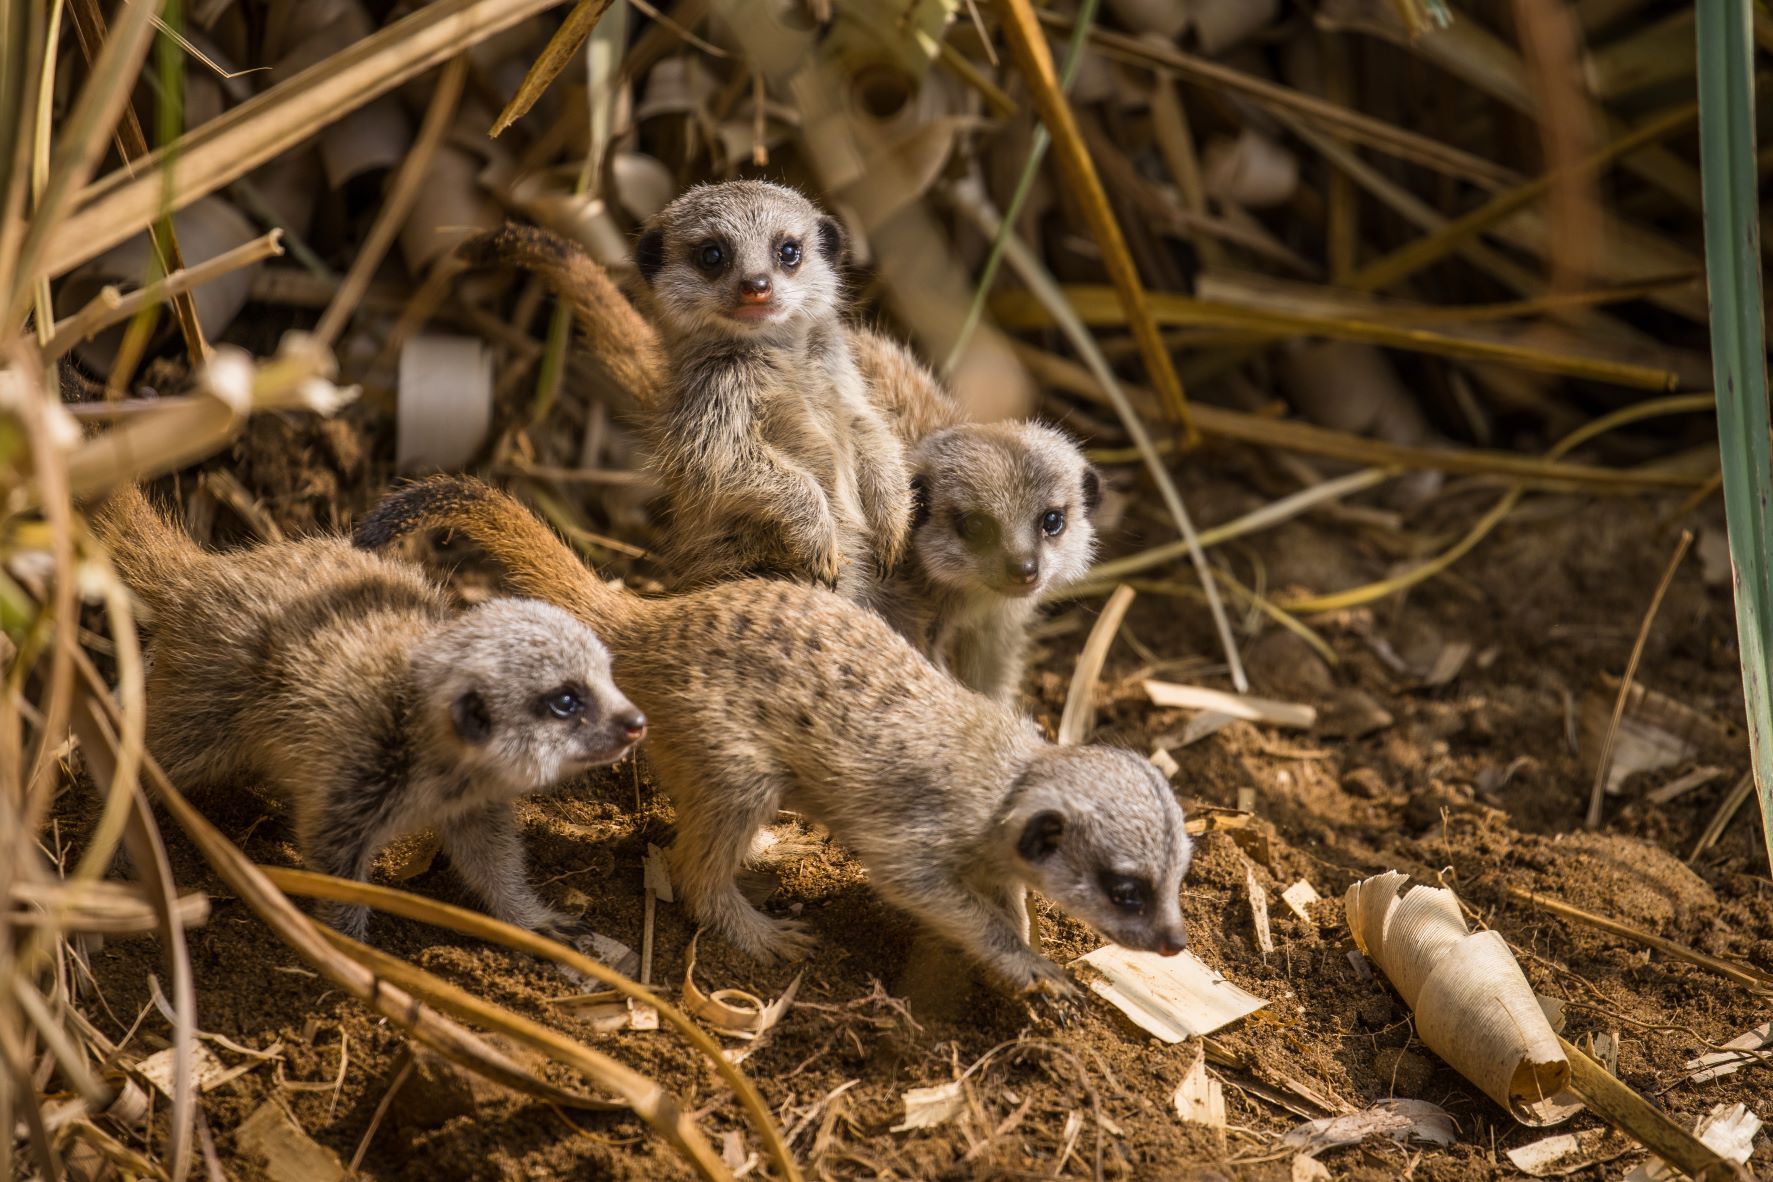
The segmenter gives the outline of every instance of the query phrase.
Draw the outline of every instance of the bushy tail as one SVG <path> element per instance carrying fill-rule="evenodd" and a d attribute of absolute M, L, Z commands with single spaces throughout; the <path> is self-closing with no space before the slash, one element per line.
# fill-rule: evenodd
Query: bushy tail
<path fill-rule="evenodd" d="M 612 622 L 625 611 L 630 597 L 599 579 L 549 527 L 513 497 L 470 477 L 440 475 L 405 485 L 386 496 L 357 526 L 353 541 L 360 549 L 376 550 L 419 530 L 448 529 L 469 537 L 503 566 L 508 584 L 516 593 L 550 602 L 581 617 L 594 627 Z"/>
<path fill-rule="evenodd" d="M 558 298 L 569 306 L 579 327 L 584 347 L 642 408 L 655 402 L 665 379 L 666 365 L 656 329 L 632 305 L 603 267 L 577 244 L 535 226 L 507 223 L 499 229 L 474 236 L 458 246 L 458 255 L 475 266 L 513 265 L 539 274 Z"/>
<path fill-rule="evenodd" d="M 150 505 L 138 485 L 130 484 L 110 493 L 89 511 L 96 534 L 108 549 L 121 578 L 150 608 L 158 610 L 182 591 L 190 578 L 207 559 L 206 553 L 183 531 Z"/>

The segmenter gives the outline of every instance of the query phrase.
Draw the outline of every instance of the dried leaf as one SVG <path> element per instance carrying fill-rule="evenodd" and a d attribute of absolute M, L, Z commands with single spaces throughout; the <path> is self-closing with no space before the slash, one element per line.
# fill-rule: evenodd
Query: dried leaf
<path fill-rule="evenodd" d="M 1356 1144 L 1371 1137 L 1381 1136 L 1400 1141 L 1415 1140 L 1445 1146 L 1456 1144 L 1456 1125 L 1451 1115 L 1437 1105 L 1420 1100 L 1386 1099 L 1363 1111 L 1306 1122 L 1282 1136 L 1280 1145 L 1315 1154 L 1342 1146 Z"/>
<path fill-rule="evenodd" d="M 1180 771 L 1180 766 L 1166 747 L 1156 746 L 1149 757 L 1150 762 L 1163 773 L 1165 777 L 1173 779 Z"/>
<path fill-rule="evenodd" d="M 797 975 L 780 997 L 767 1003 L 747 991 L 729 988 L 716 990 L 712 994 L 704 993 L 693 980 L 698 933 L 691 941 L 686 952 L 686 963 L 682 993 L 685 1009 L 724 1036 L 750 1041 L 758 1039 L 778 1022 L 792 1003 L 804 976 L 804 972 Z"/>
<path fill-rule="evenodd" d="M 654 894 L 660 902 L 674 902 L 675 898 L 669 874 L 668 861 L 662 849 L 649 842 L 643 860 L 643 871 L 644 889 Z"/>
<path fill-rule="evenodd" d="M 1211 1033 L 1263 1007 L 1267 1001 L 1241 989 L 1187 951 L 1171 958 L 1109 944 L 1092 952 L 1072 963 L 1096 968 L 1106 979 L 1091 981 L 1091 988 L 1118 1008 L 1139 1027 L 1171 1044 Z"/>
<path fill-rule="evenodd" d="M 1761 1119 L 1743 1104 L 1724 1104 L 1720 1103 L 1698 1121 L 1693 1132 L 1703 1144 L 1728 1161 L 1745 1164 L 1753 1154 L 1753 1140 L 1763 1125 Z M 1676 1182 L 1685 1175 L 1658 1157 L 1652 1156 L 1625 1176 L 1624 1182 Z"/>
<path fill-rule="evenodd" d="M 1773 1051 L 1773 1021 L 1769 1021 L 1723 1044 L 1726 1049 L 1703 1054 L 1683 1064 L 1693 1073 L 1686 1078 L 1692 1082 L 1705 1082 L 1737 1072 L 1746 1066 L 1767 1063 L 1765 1058 L 1742 1052 L 1757 1051 L 1765 1052 Z"/>
<path fill-rule="evenodd" d="M 1310 909 L 1313 904 L 1321 901 L 1321 896 L 1307 880 L 1299 880 L 1282 892 L 1281 898 L 1298 917 L 1309 922 L 1311 918 Z"/>
<path fill-rule="evenodd" d="M 1417 1034 L 1423 1043 L 1526 1125 L 1547 1125 L 1566 1119 L 1582 1107 L 1568 1092 L 1570 1065 L 1508 946 L 1497 931 L 1470 932 L 1452 891 L 1411 884 L 1407 875 L 1393 871 L 1352 885 L 1346 895 L 1347 918 L 1357 945 L 1386 975 L 1414 1012 Z"/>
<path fill-rule="evenodd" d="M 1258 948 L 1266 955 L 1275 951 L 1270 926 L 1266 891 L 1256 879 L 1254 867 L 1246 861 L 1245 865 L 1247 890 L 1251 908 L 1254 932 Z"/>
<path fill-rule="evenodd" d="M 1522 1172 L 1538 1177 L 1561 1176 L 1594 1167 L 1609 1141 L 1616 1141 L 1616 1135 L 1610 1129 L 1588 1129 L 1576 1134 L 1560 1134 L 1507 1150 L 1506 1157 Z M 1616 1151 L 1605 1156 L 1617 1156 Z"/>
<path fill-rule="evenodd" d="M 932 1087 L 908 1089 L 902 1096 L 905 1112 L 904 1118 L 900 1124 L 891 1127 L 891 1131 L 898 1132 L 932 1127 L 945 1123 L 961 1113 L 965 1107 L 965 1080 L 961 1079 Z"/>
<path fill-rule="evenodd" d="M 1226 1126 L 1227 1118 L 1223 1085 L 1208 1073 L 1204 1055 L 1198 1055 L 1173 1094 L 1173 1104 L 1179 1117 L 1184 1121 L 1222 1128 Z"/>
<path fill-rule="evenodd" d="M 169 1099 L 173 1094 L 174 1057 L 175 1049 L 169 1047 L 145 1058 L 134 1065 L 133 1070 L 144 1081 Z M 192 1047 L 192 1078 L 200 1092 L 208 1090 L 228 1075 L 229 1069 L 201 1042 Z"/>
<path fill-rule="evenodd" d="M 1225 715 L 1235 719 L 1285 727 L 1308 728 L 1316 724 L 1317 710 L 1302 704 L 1280 702 L 1249 695 L 1234 694 L 1208 688 L 1147 679 L 1142 685 L 1150 701 L 1160 707 L 1203 710 Z"/>

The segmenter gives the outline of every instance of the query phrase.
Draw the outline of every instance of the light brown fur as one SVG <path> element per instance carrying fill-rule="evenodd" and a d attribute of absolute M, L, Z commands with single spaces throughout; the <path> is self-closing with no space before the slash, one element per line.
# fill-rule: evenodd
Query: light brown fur
<path fill-rule="evenodd" d="M 574 922 L 544 905 L 526 879 L 511 801 L 583 768 L 620 758 L 644 731 L 645 720 L 610 680 L 608 653 L 585 625 L 558 607 L 533 600 L 501 599 L 458 612 L 414 567 L 352 548 L 344 538 L 320 537 L 225 553 L 207 553 L 150 507 L 139 488 L 114 492 L 95 512 L 95 523 L 122 577 L 150 612 L 147 745 L 175 781 L 194 786 L 264 782 L 290 799 L 304 859 L 312 869 L 363 880 L 379 847 L 401 834 L 436 826 L 453 865 L 500 919 L 569 934 Z M 367 926 L 366 908 L 338 905 L 327 911 L 331 922 L 360 938 Z M 581 703 L 577 712 L 557 718 L 546 705 L 565 691 Z"/>
<path fill-rule="evenodd" d="M 869 403 L 842 327 L 842 234 L 836 223 L 795 191 L 764 182 L 738 181 L 691 188 L 653 218 L 635 251 L 662 342 L 669 374 L 659 398 L 646 406 L 655 467 L 670 496 L 672 517 L 668 556 L 681 582 L 696 585 L 754 573 L 815 580 L 859 598 L 877 571 L 895 566 L 903 550 L 911 505 L 903 449 L 882 415 Z"/>
<path fill-rule="evenodd" d="M 692 914 L 748 953 L 766 959 L 804 950 L 808 938 L 798 924 L 769 919 L 745 901 L 735 879 L 758 831 L 788 805 L 820 821 L 867 865 L 875 890 L 957 944 L 1002 983 L 1016 988 L 1065 990 L 1062 972 L 1027 946 L 1025 891 L 1032 886 L 1112 939 L 1135 948 L 1175 952 L 1185 943 L 1177 896 L 1190 851 L 1180 809 L 1165 779 L 1135 753 L 1099 747 L 1055 747 L 1015 711 L 961 687 L 930 665 L 878 616 L 824 590 L 784 581 L 744 580 L 664 599 L 644 599 L 613 588 L 586 569 L 544 524 L 511 498 L 475 481 L 441 477 L 396 491 L 359 526 L 358 545 L 381 546 L 417 530 L 447 528 L 469 536 L 500 562 L 513 589 L 558 603 L 596 628 L 610 646 L 617 675 L 653 721 L 652 764 L 678 810 L 673 876 Z"/>
<path fill-rule="evenodd" d="M 865 601 L 881 612 L 917 649 L 970 688 L 1010 702 L 1020 689 L 1029 629 L 1042 601 L 1084 576 L 1095 544 L 1092 516 L 1099 494 L 1099 479 L 1071 440 L 1038 423 L 972 424 L 930 369 L 904 344 L 867 326 L 848 324 L 843 331 L 868 397 L 905 446 L 915 494 L 908 561 L 896 564 L 869 590 Z M 574 245 L 532 227 L 509 226 L 463 249 L 477 262 L 504 261 L 537 271 L 573 312 L 587 349 L 642 407 L 657 399 L 667 379 L 657 331 L 617 288 L 606 272 Z M 982 513 L 996 518 L 996 543 L 971 544 L 957 533 L 961 517 Z M 1038 556 L 1035 583 L 1014 585 L 1002 573 L 1009 559 Z M 1051 507 L 1065 513 L 1066 527 L 1056 538 L 1036 535 L 1037 523 Z"/>

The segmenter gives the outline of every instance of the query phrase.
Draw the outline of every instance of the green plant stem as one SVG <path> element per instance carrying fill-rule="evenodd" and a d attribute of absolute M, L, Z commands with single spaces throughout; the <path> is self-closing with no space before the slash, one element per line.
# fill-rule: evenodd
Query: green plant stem
<path fill-rule="evenodd" d="M 1770 861 L 1773 857 L 1773 746 L 1769 675 L 1773 659 L 1773 527 L 1768 503 L 1773 500 L 1773 469 L 1769 463 L 1768 410 L 1762 316 L 1755 137 L 1752 13 L 1748 0 L 1698 0 L 1697 47 L 1705 242 L 1720 449 L 1750 749 Z"/>

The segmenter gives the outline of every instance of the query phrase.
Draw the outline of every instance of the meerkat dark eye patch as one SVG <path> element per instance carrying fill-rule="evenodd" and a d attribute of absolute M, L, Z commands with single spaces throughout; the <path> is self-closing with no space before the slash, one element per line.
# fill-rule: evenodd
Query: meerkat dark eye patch
<path fill-rule="evenodd" d="M 977 549 L 987 547 L 996 542 L 1000 535 L 998 524 L 989 514 L 981 512 L 968 512 L 960 515 L 956 521 L 956 531 L 970 546 Z"/>
<path fill-rule="evenodd" d="M 1150 883 L 1139 877 L 1117 873 L 1104 869 L 1098 875 L 1099 884 L 1112 905 L 1119 910 L 1134 914 L 1141 913 L 1149 906 L 1154 893 Z"/>
<path fill-rule="evenodd" d="M 1017 848 L 1019 854 L 1025 861 L 1036 862 L 1047 857 L 1059 848 L 1065 827 L 1063 816 L 1055 810 L 1047 810 L 1036 814 L 1029 819 L 1018 839 Z"/>
<path fill-rule="evenodd" d="M 1101 480 L 1099 472 L 1092 466 L 1086 466 L 1083 473 L 1082 482 L 1083 505 L 1087 514 L 1092 513 L 1098 508 L 1101 500 Z"/>
<path fill-rule="evenodd" d="M 478 692 L 470 690 L 457 697 L 451 705 L 451 720 L 456 733 L 466 744 L 477 745 L 485 743 L 491 736 L 493 725 L 490 713 L 484 700 Z"/>
<path fill-rule="evenodd" d="M 586 709 L 585 695 L 580 687 L 570 684 L 559 687 L 543 695 L 539 701 L 538 713 L 564 720 L 576 718 L 583 714 Z"/>
<path fill-rule="evenodd" d="M 655 229 L 644 233 L 636 242 L 633 252 L 635 265 L 643 280 L 650 284 L 664 264 L 664 242 L 662 232 Z"/>
<path fill-rule="evenodd" d="M 820 249 L 823 254 L 835 267 L 845 261 L 847 249 L 847 237 L 840 223 L 835 219 L 827 216 L 819 219 L 817 227 Z"/>
<path fill-rule="evenodd" d="M 912 476 L 910 486 L 912 497 L 911 530 L 915 531 L 927 523 L 931 514 L 928 478 L 920 473 Z"/>

